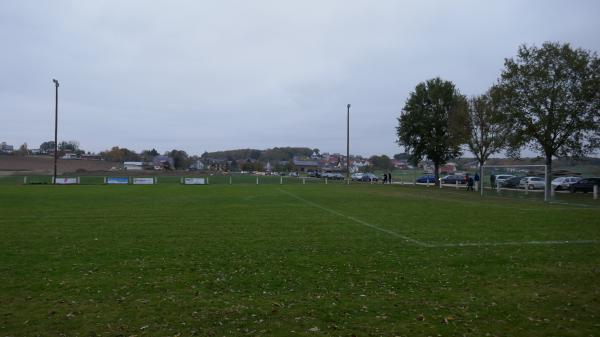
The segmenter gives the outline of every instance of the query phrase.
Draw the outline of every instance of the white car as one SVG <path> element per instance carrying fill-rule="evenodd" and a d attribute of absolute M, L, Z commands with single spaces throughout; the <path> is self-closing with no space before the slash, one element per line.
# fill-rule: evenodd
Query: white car
<path fill-rule="evenodd" d="M 496 184 L 502 186 L 505 181 L 516 176 L 513 175 L 501 174 L 499 175 L 497 175 L 495 181 Z"/>
<path fill-rule="evenodd" d="M 583 178 L 580 177 L 568 176 L 566 177 L 559 177 L 554 179 L 551 183 L 552 187 L 556 190 L 568 190 L 571 185 L 577 182 Z"/>
<path fill-rule="evenodd" d="M 523 188 L 524 189 L 526 188 L 530 190 L 536 189 L 538 188 L 543 189 L 545 188 L 545 184 L 544 179 L 540 177 L 535 177 L 529 176 L 521 179 L 519 184 L 519 188 Z"/>
<path fill-rule="evenodd" d="M 351 179 L 354 181 L 356 181 L 361 180 L 364 174 L 365 173 L 354 173 L 351 175 Z"/>

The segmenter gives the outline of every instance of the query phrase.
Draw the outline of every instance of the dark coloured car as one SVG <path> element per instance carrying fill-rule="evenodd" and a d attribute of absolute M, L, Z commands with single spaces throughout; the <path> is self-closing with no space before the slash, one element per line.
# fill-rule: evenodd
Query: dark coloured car
<path fill-rule="evenodd" d="M 445 184 L 456 184 L 457 182 L 460 184 L 465 184 L 466 182 L 465 177 L 461 175 L 448 175 L 442 178 L 442 183 Z"/>
<path fill-rule="evenodd" d="M 425 175 L 420 177 L 415 181 L 418 183 L 435 183 L 435 176 L 433 175 Z"/>
<path fill-rule="evenodd" d="M 572 193 L 578 192 L 582 192 L 586 193 L 589 192 L 593 192 L 593 188 L 595 184 L 596 185 L 600 188 L 600 178 L 586 178 L 582 179 L 577 182 L 570 185 L 569 190 Z"/>
<path fill-rule="evenodd" d="M 518 188 L 520 183 L 521 179 L 525 178 L 525 176 L 516 176 L 503 181 L 501 184 L 501 187 L 506 188 Z"/>
<path fill-rule="evenodd" d="M 371 173 L 366 173 L 361 176 L 360 181 L 367 182 L 374 182 L 378 181 L 378 177 L 375 174 Z"/>

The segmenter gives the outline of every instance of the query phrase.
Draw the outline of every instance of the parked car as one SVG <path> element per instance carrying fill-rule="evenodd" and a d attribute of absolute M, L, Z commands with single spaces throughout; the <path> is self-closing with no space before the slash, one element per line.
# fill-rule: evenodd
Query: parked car
<path fill-rule="evenodd" d="M 307 171 L 307 176 L 309 177 L 313 177 L 318 178 L 322 177 L 322 172 L 313 170 L 309 170 L 311 171 Z"/>
<path fill-rule="evenodd" d="M 523 188 L 524 189 L 526 188 L 530 190 L 537 189 L 537 188 L 544 189 L 545 187 L 545 183 L 544 179 L 540 177 L 529 176 L 521 179 L 519 184 L 519 188 Z"/>
<path fill-rule="evenodd" d="M 329 180 L 330 179 L 335 180 L 341 180 L 345 179 L 345 176 L 343 174 L 339 173 L 332 173 L 331 172 Z"/>
<path fill-rule="evenodd" d="M 435 183 L 435 176 L 433 175 L 427 174 L 429 175 L 420 176 L 422 177 L 417 178 L 416 182 L 419 183 Z"/>
<path fill-rule="evenodd" d="M 351 179 L 354 181 L 360 181 L 362 177 L 365 174 L 363 173 L 354 173 L 351 175 Z"/>
<path fill-rule="evenodd" d="M 516 188 L 518 187 L 521 180 L 525 176 L 514 176 L 514 177 L 504 180 L 500 185 L 500 187 L 509 188 Z"/>
<path fill-rule="evenodd" d="M 593 190 L 593 186 L 598 185 L 600 189 L 600 178 L 583 178 L 577 182 L 570 185 L 569 190 L 572 193 L 578 192 L 580 191 L 585 193 L 594 191 Z"/>
<path fill-rule="evenodd" d="M 556 190 L 569 190 L 570 186 L 583 178 L 579 177 L 568 176 L 566 177 L 559 177 L 554 179 L 551 183 L 552 187 Z"/>
<path fill-rule="evenodd" d="M 459 175 L 448 175 L 442 178 L 442 183 L 445 184 L 456 184 L 457 182 L 460 184 L 464 184 L 466 183 L 465 178 L 465 176 Z"/>
<path fill-rule="evenodd" d="M 509 179 L 515 177 L 514 175 L 502 174 L 498 175 L 496 175 L 495 179 L 495 183 L 501 186 L 503 186 L 504 182 Z"/>
<path fill-rule="evenodd" d="M 361 181 L 366 182 L 374 182 L 378 181 L 378 177 L 375 174 L 371 173 L 364 173 L 361 178 Z"/>

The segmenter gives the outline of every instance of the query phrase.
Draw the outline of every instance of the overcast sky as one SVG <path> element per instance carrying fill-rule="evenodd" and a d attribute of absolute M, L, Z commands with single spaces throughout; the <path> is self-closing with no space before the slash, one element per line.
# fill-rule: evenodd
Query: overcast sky
<path fill-rule="evenodd" d="M 498 78 L 505 58 L 514 56 L 520 43 L 539 45 L 545 41 L 569 42 L 574 46 L 600 52 L 600 1 L 480 1 L 280 1 L 32 1 L 0 1 L 0 140 L 17 146 L 26 141 L 31 149 L 54 136 L 54 90 L 52 78 L 59 79 L 59 140 L 77 140 L 85 150 L 98 151 L 117 145 L 138 151 L 151 148 L 159 150 L 183 149 L 192 154 L 224 149 L 299 146 L 318 147 L 323 152 L 345 152 L 346 103 L 351 103 L 351 152 L 362 155 L 399 153 L 395 134 L 396 120 L 410 91 L 420 82 L 436 76 L 453 81 L 466 96 L 481 94 Z"/>

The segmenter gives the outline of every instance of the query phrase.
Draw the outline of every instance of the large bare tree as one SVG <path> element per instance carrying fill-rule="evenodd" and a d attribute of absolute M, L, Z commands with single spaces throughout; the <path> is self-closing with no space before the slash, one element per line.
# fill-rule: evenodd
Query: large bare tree
<path fill-rule="evenodd" d="M 498 107 L 493 97 L 493 91 L 491 90 L 483 94 L 469 99 L 468 104 L 468 121 L 469 137 L 467 141 L 467 145 L 469 149 L 474 155 L 479 164 L 481 178 L 483 179 L 483 171 L 482 167 L 490 156 L 501 151 L 507 144 L 507 136 L 510 128 L 507 122 L 507 117 Z"/>

